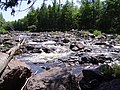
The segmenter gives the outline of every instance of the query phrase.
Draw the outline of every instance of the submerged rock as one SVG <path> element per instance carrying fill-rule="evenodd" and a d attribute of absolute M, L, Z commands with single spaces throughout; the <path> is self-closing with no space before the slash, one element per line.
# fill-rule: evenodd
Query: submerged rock
<path fill-rule="evenodd" d="M 69 39 L 65 38 L 61 41 L 63 41 L 63 43 L 69 43 L 71 41 Z"/>

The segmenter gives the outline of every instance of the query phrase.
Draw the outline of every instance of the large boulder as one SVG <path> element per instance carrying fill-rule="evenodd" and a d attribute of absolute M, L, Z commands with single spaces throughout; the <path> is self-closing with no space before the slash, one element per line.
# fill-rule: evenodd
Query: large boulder
<path fill-rule="evenodd" d="M 56 68 L 53 68 L 49 70 L 39 74 L 33 76 L 29 81 L 26 86 L 26 89 L 24 90 L 79 90 L 78 88 L 78 84 L 76 80 L 74 75 L 72 75 L 68 72 L 67 71 L 62 69 L 58 67 L 54 67 Z"/>
<path fill-rule="evenodd" d="M 102 79 L 102 74 L 99 72 L 92 70 L 84 70 L 82 71 L 83 73 L 84 78 L 83 76 L 82 80 L 79 81 L 79 84 L 82 89 L 83 90 L 94 90 L 92 89 L 96 87 L 101 83 Z"/>
<path fill-rule="evenodd" d="M 33 50 L 35 47 L 31 45 L 27 45 L 26 48 L 28 50 Z"/>
<path fill-rule="evenodd" d="M 31 76 L 31 73 L 29 69 L 25 67 L 21 66 L 19 67 L 17 67 L 13 69 L 9 72 L 5 74 L 5 75 L 1 77 L 0 86 L 0 90 L 21 90 L 21 89 L 25 82 L 27 78 Z"/>
<path fill-rule="evenodd" d="M 30 67 L 23 62 L 21 62 L 18 60 L 16 60 L 15 58 L 11 60 L 8 65 L 5 69 L 5 70 L 2 71 L 0 79 L 0 90 L 20 90 L 24 84 L 27 78 L 31 76 L 31 74 Z M 3 69 L 1 68 L 5 66 L 1 66 L 5 64 L 5 62 L 7 59 L 9 55 L 4 53 L 0 53 L 1 57 L 0 62 L 1 60 L 1 64 L 0 67 L 1 65 L 0 69 Z"/>
<path fill-rule="evenodd" d="M 106 65 L 102 65 L 95 69 L 88 69 L 82 70 L 83 76 L 85 77 L 81 78 L 83 79 L 79 81 L 80 86 L 82 89 L 83 90 L 97 90 L 94 88 L 98 88 L 98 87 L 101 83 L 108 82 L 114 79 L 116 79 L 111 75 L 113 74 L 113 70 L 109 65 L 105 64 Z M 107 89 L 110 90 L 112 89 Z M 102 90 L 101 88 L 100 90 Z M 103 90 L 105 90 L 104 88 Z"/>

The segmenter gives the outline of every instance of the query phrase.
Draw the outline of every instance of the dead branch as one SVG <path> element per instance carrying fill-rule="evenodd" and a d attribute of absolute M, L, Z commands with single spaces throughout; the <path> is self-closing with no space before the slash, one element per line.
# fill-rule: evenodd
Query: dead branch
<path fill-rule="evenodd" d="M 21 46 L 25 43 L 25 39 L 22 39 L 19 43 L 8 51 L 6 53 L 8 54 L 3 54 L 3 56 L 4 57 L 0 58 L 0 78 L 1 76 L 8 65 L 9 62 L 11 61 L 17 50 L 19 50 Z"/>

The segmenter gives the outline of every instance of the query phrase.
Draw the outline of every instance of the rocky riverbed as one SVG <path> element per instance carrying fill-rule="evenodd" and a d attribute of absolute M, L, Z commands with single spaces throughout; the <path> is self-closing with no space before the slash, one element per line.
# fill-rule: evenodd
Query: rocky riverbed
<path fill-rule="evenodd" d="M 118 89 L 109 89 L 111 82 L 115 79 L 118 83 L 120 82 L 117 78 L 109 75 L 110 79 L 106 79 L 108 78 L 104 76 L 106 75 L 101 74 L 100 69 L 99 71 L 100 73 L 97 73 L 98 68 L 99 68 L 103 65 L 105 65 L 109 67 L 111 67 L 113 63 L 117 63 L 119 66 L 120 62 L 120 44 L 119 40 L 116 39 L 117 35 L 104 34 L 96 37 L 92 34 L 83 32 L 84 31 L 70 31 L 68 32 L 42 32 L 38 33 L 20 32 L 11 32 L 7 34 L 1 35 L 0 36 L 0 47 L 1 52 L 5 52 L 14 45 L 19 42 L 22 38 L 26 38 L 26 42 L 25 45 L 21 47 L 21 49 L 17 52 L 15 57 L 16 59 L 26 63 L 31 69 L 32 73 L 33 73 L 37 74 L 33 76 L 32 77 L 26 85 L 25 89 L 24 90 L 72 90 L 81 90 L 79 89 L 86 90 L 106 90 L 105 85 L 110 85 L 107 89 L 108 90 L 120 90 Z M 46 82 L 48 83 L 44 85 L 45 81 Z M 103 83 L 107 83 L 108 84 L 103 84 Z M 59 82 L 56 81 L 59 80 Z"/>

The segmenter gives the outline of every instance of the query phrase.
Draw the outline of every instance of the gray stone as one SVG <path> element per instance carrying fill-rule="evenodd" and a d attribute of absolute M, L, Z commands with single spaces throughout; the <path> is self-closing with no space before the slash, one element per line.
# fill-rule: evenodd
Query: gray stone
<path fill-rule="evenodd" d="M 79 90 L 78 87 L 78 85 L 74 75 L 72 75 L 68 72 L 67 71 L 57 67 L 55 68 L 53 68 L 40 74 L 38 74 L 32 77 L 29 81 L 26 87 L 26 90 Z"/>
<path fill-rule="evenodd" d="M 81 43 L 71 43 L 70 45 L 70 49 L 73 51 L 78 51 L 84 49 L 85 46 Z"/>
<path fill-rule="evenodd" d="M 115 79 L 109 82 L 106 82 L 99 85 L 99 87 L 95 90 L 120 90 L 120 79 Z"/>

